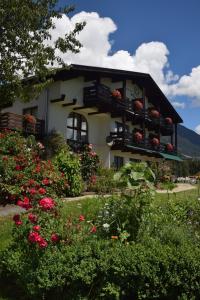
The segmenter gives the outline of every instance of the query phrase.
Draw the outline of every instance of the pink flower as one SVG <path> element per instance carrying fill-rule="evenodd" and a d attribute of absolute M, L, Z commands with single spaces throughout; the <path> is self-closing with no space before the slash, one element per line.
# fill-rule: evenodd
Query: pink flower
<path fill-rule="evenodd" d="M 59 236 L 57 234 L 53 233 L 51 236 L 51 241 L 55 243 L 59 241 Z"/>
<path fill-rule="evenodd" d="M 31 213 L 28 215 L 29 222 L 30 221 L 32 223 L 36 223 L 38 218 L 37 216 Z"/>
<path fill-rule="evenodd" d="M 46 198 L 41 199 L 39 202 L 40 207 L 44 210 L 51 210 L 53 207 L 54 209 L 55 203 L 53 199 L 49 197 L 44 197 Z"/>
<path fill-rule="evenodd" d="M 45 189 L 41 187 L 41 188 L 38 189 L 38 192 L 42 195 L 46 194 L 46 190 Z"/>
<path fill-rule="evenodd" d="M 41 238 L 38 242 L 39 247 L 42 248 L 46 248 L 48 245 L 47 241 L 45 239 Z"/>
<path fill-rule="evenodd" d="M 50 183 L 49 179 L 47 178 L 46 178 L 42 180 L 42 184 L 45 185 L 49 185 Z"/>
<path fill-rule="evenodd" d="M 81 222 L 85 220 L 85 217 L 82 215 L 79 216 L 79 221 Z"/>
<path fill-rule="evenodd" d="M 92 226 L 91 230 L 89 231 L 92 233 L 96 233 L 97 229 L 97 227 L 96 226 Z"/>
<path fill-rule="evenodd" d="M 94 145 L 90 144 L 88 145 L 88 149 L 92 150 L 93 146 Z"/>
<path fill-rule="evenodd" d="M 33 230 L 36 231 L 40 231 L 41 227 L 39 225 L 35 225 L 34 227 L 33 225 Z"/>

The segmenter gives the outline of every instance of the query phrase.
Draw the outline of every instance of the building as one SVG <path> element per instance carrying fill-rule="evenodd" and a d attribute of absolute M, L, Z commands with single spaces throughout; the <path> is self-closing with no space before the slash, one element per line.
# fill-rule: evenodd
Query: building
<path fill-rule="evenodd" d="M 39 98 L 28 103 L 15 102 L 13 106 L 5 108 L 1 115 L 1 127 L 19 128 L 23 128 L 23 114 L 31 114 L 38 118 L 34 129 L 36 134 L 47 134 L 53 130 L 60 132 L 65 136 L 67 141 L 74 151 L 80 150 L 85 143 L 90 143 L 94 145 L 95 150 L 106 167 L 114 166 L 119 167 L 124 163 L 131 160 L 159 161 L 163 159 L 180 160 L 177 154 L 177 124 L 183 121 L 149 74 L 111 69 L 78 65 L 71 65 L 70 69 L 60 69 L 54 76 L 54 80 L 52 84 L 40 94 Z"/>

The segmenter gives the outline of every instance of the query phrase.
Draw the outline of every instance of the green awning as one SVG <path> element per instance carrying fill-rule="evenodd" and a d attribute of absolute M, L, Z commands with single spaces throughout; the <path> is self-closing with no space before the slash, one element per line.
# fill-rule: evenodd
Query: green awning
<path fill-rule="evenodd" d="M 168 154 L 164 153 L 160 153 L 161 156 L 166 159 L 178 161 L 180 162 L 183 161 L 181 158 L 175 155 Z"/>

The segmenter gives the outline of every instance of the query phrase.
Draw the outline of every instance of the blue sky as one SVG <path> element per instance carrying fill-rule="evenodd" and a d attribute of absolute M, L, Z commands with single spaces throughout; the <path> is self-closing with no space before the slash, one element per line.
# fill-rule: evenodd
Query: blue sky
<path fill-rule="evenodd" d="M 132 54 L 143 44 L 147 44 L 153 41 L 163 43 L 167 48 L 169 52 L 167 55 L 167 68 L 169 69 L 180 78 L 185 75 L 190 76 L 184 86 L 179 84 L 172 96 L 168 94 L 168 98 L 174 102 L 184 103 L 185 108 L 176 108 L 184 121 L 184 125 L 192 129 L 200 124 L 200 76 L 198 85 L 197 75 L 191 76 L 192 68 L 197 68 L 200 64 L 200 36 L 199 32 L 200 26 L 200 0 L 183 1 L 179 0 L 170 0 L 166 1 L 162 0 L 142 0 L 138 1 L 130 0 L 119 1 L 109 0 L 74 0 L 72 3 L 76 8 L 72 16 L 84 11 L 89 13 L 93 12 L 97 12 L 100 18 L 110 18 L 116 26 L 117 30 L 110 30 L 108 39 L 112 46 L 109 52 L 110 56 L 120 50 L 124 50 Z M 69 1 L 60 0 L 60 5 L 69 4 Z M 192 90 L 189 88 L 190 82 L 193 87 Z M 166 74 L 166 70 L 163 72 Z"/>

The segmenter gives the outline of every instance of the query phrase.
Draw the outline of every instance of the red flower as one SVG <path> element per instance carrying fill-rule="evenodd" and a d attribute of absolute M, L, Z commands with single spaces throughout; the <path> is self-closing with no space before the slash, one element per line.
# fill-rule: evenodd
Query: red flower
<path fill-rule="evenodd" d="M 19 226 L 23 224 L 24 223 L 20 220 L 19 220 L 14 223 L 18 226 Z"/>
<path fill-rule="evenodd" d="M 23 201 L 19 199 L 17 202 L 17 205 L 27 210 L 31 208 L 33 206 L 30 205 L 30 201 L 28 197 L 24 197 Z"/>
<path fill-rule="evenodd" d="M 5 155 L 3 158 L 4 161 L 7 161 L 8 159 L 7 155 L 6 157 Z"/>
<path fill-rule="evenodd" d="M 31 188 L 30 187 L 29 192 L 31 195 L 35 195 L 37 192 L 35 188 Z"/>
<path fill-rule="evenodd" d="M 92 175 L 90 179 L 90 182 L 93 184 L 95 184 L 97 179 L 97 176 L 96 175 Z"/>
<path fill-rule="evenodd" d="M 28 185 L 32 186 L 30 185 L 35 185 L 35 180 L 34 179 L 30 179 L 28 182 Z"/>
<path fill-rule="evenodd" d="M 52 198 L 48 197 L 41 199 L 39 202 L 40 207 L 44 210 L 52 210 L 50 209 L 54 208 L 55 204 L 54 200 Z"/>
<path fill-rule="evenodd" d="M 46 190 L 43 188 L 39 188 L 38 192 L 43 195 L 46 194 Z"/>
<path fill-rule="evenodd" d="M 46 248 L 48 245 L 47 241 L 45 239 L 41 238 L 38 242 L 39 247 L 42 248 Z"/>
<path fill-rule="evenodd" d="M 30 221 L 32 223 L 36 223 L 38 218 L 37 216 L 31 213 L 28 215 L 29 222 Z"/>
<path fill-rule="evenodd" d="M 41 237 L 38 232 L 30 232 L 28 238 L 29 242 L 34 243 L 39 242 L 41 239 Z"/>
<path fill-rule="evenodd" d="M 96 226 L 92 226 L 91 230 L 89 231 L 92 233 L 96 233 L 97 229 Z"/>
<path fill-rule="evenodd" d="M 16 171 L 19 171 L 23 168 L 19 165 L 16 165 L 15 168 Z"/>
<path fill-rule="evenodd" d="M 79 216 L 79 221 L 81 222 L 85 220 L 85 217 L 82 215 Z"/>
<path fill-rule="evenodd" d="M 55 243 L 59 241 L 59 236 L 57 234 L 53 233 L 51 236 L 51 241 Z"/>
<path fill-rule="evenodd" d="M 36 231 L 40 231 L 41 227 L 39 225 L 35 225 L 34 227 L 33 225 L 33 230 Z"/>
<path fill-rule="evenodd" d="M 42 184 L 45 185 L 49 185 L 50 183 L 49 179 L 47 178 L 46 178 L 42 180 Z"/>
<path fill-rule="evenodd" d="M 13 217 L 13 221 L 15 222 L 20 220 L 20 215 L 19 214 L 15 214 Z"/>

